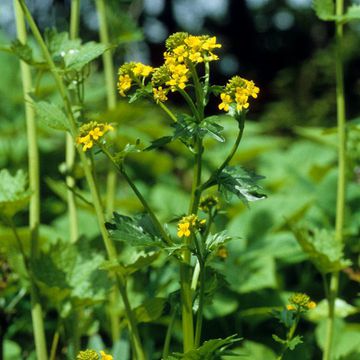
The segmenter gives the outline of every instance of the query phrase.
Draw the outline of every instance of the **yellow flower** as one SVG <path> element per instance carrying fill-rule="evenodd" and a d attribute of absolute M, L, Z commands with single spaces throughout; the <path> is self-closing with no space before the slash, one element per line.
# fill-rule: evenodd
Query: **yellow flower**
<path fill-rule="evenodd" d="M 253 96 L 251 97 L 256 98 L 258 97 L 259 90 L 260 91 L 259 87 L 256 87 L 253 81 L 244 80 L 245 82 L 245 88 L 249 96 Z"/>
<path fill-rule="evenodd" d="M 94 122 L 90 122 L 82 125 L 79 130 L 79 135 L 76 139 L 77 144 L 83 144 L 83 148 L 82 149 L 84 152 L 90 149 L 94 146 L 94 141 L 96 141 L 101 137 L 105 135 L 108 131 L 113 130 L 113 126 L 109 124 L 105 124 Z"/>
<path fill-rule="evenodd" d="M 194 50 L 195 49 L 199 49 L 201 44 L 201 42 L 200 37 L 196 36 L 189 35 L 184 41 L 186 45 L 190 48 Z"/>
<path fill-rule="evenodd" d="M 307 305 L 308 309 L 311 309 L 309 310 L 316 308 L 317 304 L 313 301 L 310 301 Z"/>
<path fill-rule="evenodd" d="M 199 63 L 203 62 L 204 60 L 204 58 L 202 57 L 200 52 L 191 52 L 189 56 L 189 58 L 192 62 Z"/>
<path fill-rule="evenodd" d="M 89 132 L 89 134 L 94 140 L 98 140 L 99 138 L 100 137 L 104 135 L 104 132 L 100 130 L 100 128 L 99 127 L 95 127 L 94 129 Z"/>
<path fill-rule="evenodd" d="M 182 236 L 189 237 L 191 233 L 189 229 L 190 225 L 189 221 L 184 223 L 179 223 L 178 226 L 178 231 L 177 233 L 178 237 L 184 237 Z"/>
<path fill-rule="evenodd" d="M 289 304 L 286 306 L 287 310 L 291 311 L 296 310 L 296 307 L 293 305 Z"/>
<path fill-rule="evenodd" d="M 153 70 L 153 68 L 151 66 L 145 65 L 141 63 L 136 63 L 132 71 L 133 71 L 134 75 L 137 76 L 142 76 L 146 77 L 150 75 L 150 74 Z"/>
<path fill-rule="evenodd" d="M 157 103 L 162 102 L 164 102 L 168 99 L 166 95 L 167 93 L 167 91 L 161 86 L 157 88 L 153 88 L 153 90 L 154 98 Z"/>
<path fill-rule="evenodd" d="M 125 93 L 125 92 L 131 88 L 131 80 L 130 76 L 126 74 L 127 75 L 120 75 L 119 77 L 118 86 L 119 92 L 121 96 L 126 96 Z"/>
<path fill-rule="evenodd" d="M 206 39 L 202 45 L 202 49 L 208 51 L 210 51 L 216 48 L 221 48 L 222 45 L 216 43 L 216 37 L 211 37 L 207 39 Z"/>
<path fill-rule="evenodd" d="M 238 111 L 242 111 L 244 107 L 246 110 L 249 106 L 247 93 L 244 88 L 236 88 L 235 98 L 236 104 L 236 108 Z"/>
<path fill-rule="evenodd" d="M 184 59 L 188 56 L 188 52 L 184 45 L 181 45 L 177 47 L 173 50 L 173 52 L 176 57 L 176 59 L 179 63 L 184 62 Z"/>
<path fill-rule="evenodd" d="M 113 360 L 113 356 L 107 354 L 103 351 L 100 351 L 101 359 L 102 360 Z"/>
<path fill-rule="evenodd" d="M 220 110 L 229 111 L 229 105 L 234 101 L 231 98 L 231 96 L 225 93 L 221 93 L 220 97 L 222 101 L 218 106 L 218 107 Z"/>

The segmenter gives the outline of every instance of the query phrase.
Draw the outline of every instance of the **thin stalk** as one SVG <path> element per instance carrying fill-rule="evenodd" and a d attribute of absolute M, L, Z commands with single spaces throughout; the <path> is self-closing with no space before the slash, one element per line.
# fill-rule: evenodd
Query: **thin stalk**
<path fill-rule="evenodd" d="M 112 56 L 112 52 L 110 49 L 104 52 L 102 56 L 104 70 L 107 99 L 107 106 L 108 110 L 116 109 L 116 97 L 113 60 Z M 115 205 L 117 181 L 116 171 L 110 167 L 107 174 L 106 185 L 105 213 L 106 211 L 107 218 L 111 218 L 112 214 L 115 209 Z M 116 289 L 113 289 L 110 294 L 108 309 L 111 325 L 111 333 L 113 344 L 120 339 L 120 323 L 116 305 L 119 299 L 119 295 Z M 110 45 L 107 22 L 105 0 L 95 0 L 99 23 L 99 28 L 100 42 L 107 46 Z"/>
<path fill-rule="evenodd" d="M 163 348 L 162 359 L 166 360 L 166 359 L 168 356 L 170 351 L 170 347 L 171 337 L 172 333 L 176 318 L 177 310 L 177 306 L 173 306 L 170 321 L 167 330 L 166 334 Z"/>
<path fill-rule="evenodd" d="M 203 89 L 200 82 L 199 78 L 197 74 L 196 69 L 192 62 L 191 61 L 187 63 L 190 69 L 194 84 L 195 88 L 196 100 L 198 112 L 197 112 L 199 115 L 200 121 L 203 119 L 204 115 L 204 96 Z"/>
<path fill-rule="evenodd" d="M 32 84 L 31 69 L 25 62 L 20 61 L 20 65 L 25 103 L 25 110 L 27 130 L 28 146 L 29 181 L 31 192 L 29 214 L 29 226 L 31 242 L 31 258 L 34 259 L 38 256 L 39 250 L 38 240 L 40 219 L 40 191 L 39 168 L 39 156 L 37 144 L 37 134 L 34 109 L 32 105 L 32 101 L 29 95 L 33 88 Z M 44 317 L 41 305 L 39 299 L 38 292 L 30 273 L 31 289 L 31 311 L 35 342 L 36 354 L 38 360 L 47 360 L 47 349 L 44 325 Z M 14 1 L 14 5 L 17 31 L 18 37 L 22 43 L 26 43 L 27 37 L 24 16 L 23 12 L 18 2 Z M 24 260 L 26 264 L 26 258 Z"/>
<path fill-rule="evenodd" d="M 191 98 L 188 94 L 188 93 L 183 90 L 179 88 L 177 88 L 178 92 L 182 95 L 185 100 L 190 108 L 192 112 L 196 118 L 198 122 L 201 122 L 201 119 L 197 109 L 192 99 Z"/>
<path fill-rule="evenodd" d="M 198 307 L 196 323 L 195 336 L 195 340 L 194 345 L 197 349 L 200 345 L 202 329 L 203 317 L 204 302 L 205 286 L 205 265 L 200 263 L 200 276 L 199 297 L 199 303 Z"/>
<path fill-rule="evenodd" d="M 70 234 L 70 243 L 76 243 L 78 236 L 78 225 L 77 212 L 74 192 L 69 189 L 75 188 L 75 181 L 72 175 L 73 170 L 75 162 L 75 149 L 72 136 L 67 133 L 66 136 L 65 161 L 68 174 L 66 177 L 66 183 L 68 188 L 67 193 L 67 199 L 68 211 Z M 76 39 L 79 34 L 80 8 L 80 0 L 71 0 L 70 27 L 70 39 Z"/>
<path fill-rule="evenodd" d="M 104 69 L 106 87 L 107 101 L 107 106 L 109 110 L 115 109 L 116 105 L 116 97 L 114 73 L 114 68 L 112 56 L 112 52 L 113 51 L 109 50 L 104 52 L 102 56 Z M 111 45 L 110 44 L 107 22 L 106 17 L 106 9 L 104 0 L 95 0 L 99 23 L 99 29 L 100 41 L 107 46 Z M 115 206 L 116 188 L 116 174 L 114 170 L 110 169 L 107 176 L 106 210 L 106 213 L 109 218 L 112 214 Z"/>
<path fill-rule="evenodd" d="M 51 347 L 50 356 L 49 360 L 56 360 L 56 353 L 60 337 L 60 334 L 58 329 L 57 329 L 54 334 Z"/>
<path fill-rule="evenodd" d="M 101 148 L 104 153 L 127 182 L 151 218 L 154 225 L 157 229 L 161 235 L 165 243 L 170 244 L 172 243 L 168 235 L 165 231 L 160 222 L 143 196 L 131 179 L 126 172 L 124 168 L 117 163 L 115 159 L 112 155 L 108 150 L 108 149 L 100 144 Z"/>
<path fill-rule="evenodd" d="M 345 106 L 344 83 L 342 47 L 343 35 L 343 22 L 337 21 L 335 26 L 336 50 L 335 58 L 336 74 L 336 90 L 337 112 L 338 146 L 338 172 L 337 197 L 335 231 L 335 238 L 342 246 L 344 243 L 344 235 L 343 233 L 345 217 L 346 185 L 346 123 Z M 330 360 L 332 357 L 332 352 L 334 332 L 335 310 L 335 304 L 339 289 L 339 272 L 334 272 L 331 276 L 328 303 L 328 315 L 326 329 L 325 348 L 324 346 L 323 360 Z M 343 0 L 336 0 L 336 16 L 341 17 L 344 11 L 344 5 Z"/>
<path fill-rule="evenodd" d="M 158 103 L 158 104 L 165 113 L 175 122 L 177 122 L 177 118 L 176 117 L 173 113 L 166 105 L 161 102 Z"/>
<path fill-rule="evenodd" d="M 200 199 L 201 193 L 200 186 L 201 182 L 202 164 L 202 155 L 203 149 L 202 140 L 199 136 L 196 141 L 196 153 L 194 157 L 194 162 L 195 162 L 194 166 L 193 181 L 192 185 L 191 198 L 189 208 L 189 214 L 194 214 L 196 215 L 198 211 L 198 207 Z"/>
<path fill-rule="evenodd" d="M 54 63 L 43 39 L 24 1 L 25 0 L 17 0 L 23 11 L 35 38 L 37 41 L 49 66 L 54 78 L 60 94 L 64 102 L 64 104 L 70 123 L 70 131 L 73 137 L 76 138 L 77 132 L 76 122 L 71 107 L 71 103 L 64 84 L 57 71 Z M 88 159 L 80 146 L 75 146 L 78 152 L 84 169 L 85 174 L 92 197 L 94 207 L 100 230 L 107 253 L 110 260 L 117 260 L 117 256 L 115 247 L 109 235 L 105 226 L 105 218 L 100 198 L 92 171 Z M 129 323 L 133 328 L 131 334 L 135 347 L 135 353 L 138 360 L 143 360 L 145 357 L 138 333 L 136 321 L 134 323 L 134 315 L 131 308 L 125 306 L 127 318 Z M 121 278 L 117 278 L 121 295 L 124 295 L 124 280 Z M 127 298 L 123 298 L 124 303 L 129 303 Z"/>
<path fill-rule="evenodd" d="M 233 146 L 228 155 L 221 165 L 220 165 L 218 169 L 214 171 L 214 173 L 210 176 L 208 180 L 204 182 L 201 186 L 200 191 L 202 191 L 211 186 L 212 186 L 215 179 L 230 162 L 235 154 L 238 148 L 242 138 L 244 130 L 244 123 L 241 124 L 237 137 Z"/>
<path fill-rule="evenodd" d="M 287 341 L 291 341 L 294 335 L 298 324 L 300 319 L 300 314 L 298 313 L 297 312 L 295 320 L 287 335 Z M 278 360 L 282 360 L 289 346 L 285 345 L 281 353 L 277 359 Z"/>

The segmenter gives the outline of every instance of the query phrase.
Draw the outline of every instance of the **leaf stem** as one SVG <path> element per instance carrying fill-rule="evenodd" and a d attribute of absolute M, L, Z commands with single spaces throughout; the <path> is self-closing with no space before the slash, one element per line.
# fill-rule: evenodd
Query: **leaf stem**
<path fill-rule="evenodd" d="M 168 357 L 170 350 L 170 345 L 171 337 L 174 325 L 176 320 L 176 316 L 178 308 L 177 305 L 173 306 L 172 309 L 170 321 L 167 330 L 165 338 L 162 356 L 162 359 L 166 360 L 167 356 Z"/>
<path fill-rule="evenodd" d="M 294 322 L 291 327 L 287 335 L 287 344 L 285 344 L 281 353 L 277 359 L 278 360 L 282 360 L 288 348 L 288 343 L 292 340 L 294 335 L 300 319 L 300 315 L 299 310 L 296 314 Z"/>
<path fill-rule="evenodd" d="M 335 230 L 335 238 L 342 246 L 344 243 L 344 235 L 343 233 L 345 217 L 346 185 L 346 121 L 345 108 L 344 85 L 343 62 L 342 46 L 343 36 L 343 22 L 337 21 L 335 25 L 336 52 L 335 56 L 336 76 L 336 90 L 337 112 L 338 144 L 338 172 L 337 195 Z M 331 274 L 330 286 L 328 300 L 328 315 L 326 327 L 326 334 L 324 351 L 323 356 L 323 360 L 330 360 L 332 357 L 332 352 L 334 332 L 335 310 L 335 304 L 339 289 L 339 273 L 338 271 Z M 339 18 L 343 16 L 344 8 L 343 0 L 336 0 L 336 16 Z"/>
<path fill-rule="evenodd" d="M 31 68 L 24 62 L 20 60 L 20 64 L 25 104 L 25 109 L 27 130 L 28 146 L 29 182 L 31 191 L 29 217 L 29 224 L 31 243 L 31 259 L 35 260 L 39 253 L 39 246 L 38 242 L 40 218 L 40 190 L 39 167 L 39 154 L 37 144 L 37 133 L 34 109 L 32 105 L 32 100 L 29 95 L 32 90 Z M 36 352 L 36 356 L 38 360 L 48 360 L 47 347 L 44 326 L 44 314 L 39 300 L 38 291 L 35 285 L 30 271 L 29 275 L 31 284 L 31 310 Z M 23 11 L 18 2 L 14 0 L 15 15 L 18 38 L 22 43 L 26 43 L 27 37 Z M 26 264 L 26 258 L 24 260 Z"/>
<path fill-rule="evenodd" d="M 204 302 L 205 286 L 205 266 L 200 261 L 200 274 L 199 299 L 199 303 L 197 313 L 196 325 L 195 336 L 195 340 L 194 345 L 197 349 L 200 345 L 202 329 L 203 317 Z"/>

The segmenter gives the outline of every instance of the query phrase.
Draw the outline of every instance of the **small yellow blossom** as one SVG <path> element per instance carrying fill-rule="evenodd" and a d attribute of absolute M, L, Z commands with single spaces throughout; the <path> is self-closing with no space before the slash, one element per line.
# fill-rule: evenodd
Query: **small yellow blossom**
<path fill-rule="evenodd" d="M 157 88 L 153 88 L 153 90 L 154 98 L 157 103 L 162 102 L 164 102 L 169 99 L 168 98 L 166 94 L 167 94 L 167 90 L 163 89 L 162 85 Z"/>
<path fill-rule="evenodd" d="M 229 95 L 225 93 L 221 93 L 220 97 L 222 101 L 218 106 L 218 107 L 220 110 L 229 111 L 229 106 L 233 101 L 230 95 Z"/>
<path fill-rule="evenodd" d="M 131 79 L 129 75 L 121 75 L 119 76 L 118 87 L 120 95 L 124 97 L 126 96 L 125 92 L 131 88 L 131 83 L 132 83 Z"/>
<path fill-rule="evenodd" d="M 188 56 L 188 52 L 185 46 L 183 45 L 181 45 L 177 47 L 173 50 L 173 52 L 175 56 L 177 61 L 180 63 L 184 62 L 185 58 L 189 57 Z M 171 59 L 170 61 L 172 61 Z"/>
<path fill-rule="evenodd" d="M 189 35 L 184 41 L 185 44 L 191 49 L 196 50 L 200 48 L 201 44 L 201 40 L 199 36 L 195 36 Z"/>
<path fill-rule="evenodd" d="M 151 66 L 145 65 L 141 63 L 136 63 L 132 71 L 135 76 L 142 76 L 146 77 L 150 75 L 153 70 L 153 69 Z"/>
<path fill-rule="evenodd" d="M 287 305 L 286 306 L 287 310 L 291 311 L 296 310 L 296 307 L 293 305 L 289 304 Z"/>
<path fill-rule="evenodd" d="M 184 237 L 182 236 L 188 237 L 192 234 L 191 233 L 189 229 L 190 225 L 191 224 L 187 222 L 185 223 L 179 223 L 178 226 L 178 231 L 177 233 L 178 237 Z"/>
<path fill-rule="evenodd" d="M 243 109 L 247 109 L 249 106 L 247 93 L 244 88 L 239 88 L 239 86 L 236 90 L 235 96 L 236 108 L 238 111 L 242 111 Z"/>
<path fill-rule="evenodd" d="M 77 360 L 99 360 L 99 357 L 97 353 L 93 350 L 86 350 L 84 351 L 80 351 L 77 356 L 76 359 Z"/>
<path fill-rule="evenodd" d="M 221 44 L 217 44 L 216 41 L 216 37 L 211 37 L 207 39 L 206 39 L 202 45 L 202 49 L 205 50 L 210 51 L 216 48 L 221 48 Z"/>
<path fill-rule="evenodd" d="M 82 125 L 79 130 L 79 135 L 76 139 L 76 143 L 84 145 L 82 149 L 84 152 L 90 149 L 94 146 L 94 141 L 96 142 L 97 141 L 108 132 L 108 131 L 113 130 L 113 126 L 109 124 L 103 124 L 95 122 L 91 122 Z"/>
<path fill-rule="evenodd" d="M 257 98 L 258 96 L 259 91 L 260 91 L 259 87 L 255 86 L 254 82 L 253 81 L 249 81 L 244 79 L 245 84 L 245 88 L 247 92 L 248 96 L 252 96 L 253 98 Z"/>
<path fill-rule="evenodd" d="M 102 360 L 113 360 L 113 356 L 110 355 L 105 353 L 104 351 L 100 351 L 101 359 Z"/>
<path fill-rule="evenodd" d="M 310 301 L 307 305 L 308 309 L 311 309 L 309 310 L 316 308 L 317 304 L 313 301 Z"/>

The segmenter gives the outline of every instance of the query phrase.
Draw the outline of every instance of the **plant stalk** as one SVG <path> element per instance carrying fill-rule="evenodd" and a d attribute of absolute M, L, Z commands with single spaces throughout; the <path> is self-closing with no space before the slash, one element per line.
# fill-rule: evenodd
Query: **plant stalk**
<path fill-rule="evenodd" d="M 70 237 L 70 243 L 76 243 L 78 236 L 78 225 L 77 212 L 74 192 L 70 190 L 75 188 L 75 181 L 72 175 L 75 162 L 75 149 L 72 137 L 68 132 L 66 135 L 66 145 L 65 156 L 66 168 L 68 173 L 66 177 L 66 183 L 68 188 L 67 193 L 68 215 L 69 219 Z M 79 35 L 80 7 L 80 0 L 71 0 L 70 25 L 70 39 L 76 39 Z"/>
<path fill-rule="evenodd" d="M 335 231 L 335 238 L 342 246 L 344 243 L 344 235 L 343 233 L 345 217 L 346 185 L 346 121 L 345 106 L 344 85 L 343 62 L 342 46 L 343 36 L 343 23 L 337 20 L 335 25 L 336 51 L 335 57 L 336 75 L 336 92 L 337 114 L 338 144 L 338 172 L 337 195 Z M 323 360 L 332 360 L 332 353 L 334 332 L 335 310 L 336 299 L 338 295 L 339 287 L 339 273 L 338 271 L 331 274 L 328 302 L 328 315 L 326 329 L 326 336 L 323 356 Z M 344 4 L 343 0 L 336 0 L 336 13 L 337 17 L 342 17 L 344 10 Z"/>
<path fill-rule="evenodd" d="M 39 168 L 39 154 L 37 144 L 37 133 L 34 109 L 32 105 L 32 100 L 29 95 L 32 90 L 32 80 L 30 67 L 24 62 L 20 60 L 20 65 L 25 103 L 25 111 L 27 131 L 28 148 L 29 183 L 31 191 L 29 215 L 29 225 L 31 244 L 31 258 L 35 259 L 39 253 L 38 236 L 39 237 L 40 211 L 40 191 Z M 40 303 L 38 291 L 30 272 L 31 289 L 30 293 L 31 297 L 31 311 L 35 342 L 36 354 L 38 360 L 47 360 L 48 356 L 44 326 L 44 317 L 42 307 Z M 15 0 L 14 5 L 17 32 L 19 40 L 26 44 L 27 38 L 24 15 L 19 3 Z"/>
<path fill-rule="evenodd" d="M 25 0 L 17 0 L 23 11 L 35 38 L 37 41 L 49 66 L 54 78 L 60 94 L 64 102 L 64 104 L 70 123 L 70 131 L 74 139 L 76 138 L 78 132 L 75 119 L 71 107 L 71 103 L 63 82 L 58 73 L 54 63 L 43 39 L 24 1 Z M 105 226 L 105 218 L 100 197 L 89 161 L 79 145 L 77 145 L 76 148 L 79 154 L 81 162 L 82 162 L 85 174 L 92 197 L 93 203 L 99 226 L 109 260 L 117 260 L 117 256 L 115 247 L 109 235 Z M 132 337 L 135 348 L 135 355 L 137 360 L 143 360 L 146 358 L 143 351 L 134 315 L 131 308 L 125 305 L 126 313 L 131 330 L 130 334 Z M 122 278 L 117 277 L 120 292 L 122 296 L 124 295 L 125 284 Z M 124 303 L 129 305 L 128 299 L 123 297 Z"/>
<path fill-rule="evenodd" d="M 177 310 L 178 309 L 177 306 L 173 306 L 170 321 L 167 330 L 165 338 L 162 356 L 162 359 L 166 360 L 166 359 L 168 356 L 170 351 L 170 347 L 171 337 L 172 333 L 176 318 Z"/>

